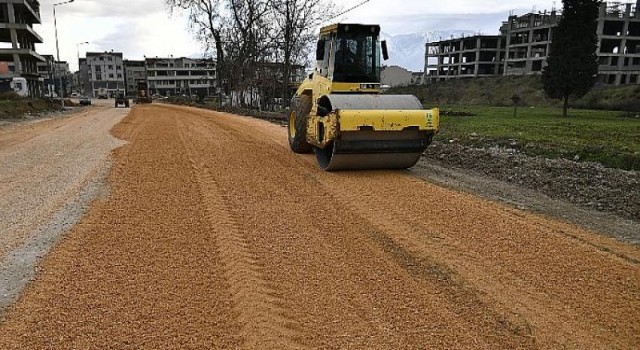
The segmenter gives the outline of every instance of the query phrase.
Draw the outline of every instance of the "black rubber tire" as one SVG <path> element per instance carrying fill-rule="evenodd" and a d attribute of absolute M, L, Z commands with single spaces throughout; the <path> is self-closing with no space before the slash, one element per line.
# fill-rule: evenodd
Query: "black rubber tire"
<path fill-rule="evenodd" d="M 306 154 L 313 153 L 313 147 L 308 143 L 306 138 L 307 134 L 307 122 L 309 114 L 311 110 L 311 98 L 305 94 L 301 96 L 294 96 L 291 101 L 291 104 L 286 113 L 286 117 L 288 121 L 288 128 L 287 126 L 289 144 L 292 151 L 299 154 Z M 291 113 L 295 113 L 295 122 L 293 126 L 295 133 L 296 134 L 292 135 L 292 128 L 290 124 L 291 117 Z"/>
<path fill-rule="evenodd" d="M 129 102 L 126 102 L 125 105 L 126 108 L 129 108 L 130 106 Z"/>

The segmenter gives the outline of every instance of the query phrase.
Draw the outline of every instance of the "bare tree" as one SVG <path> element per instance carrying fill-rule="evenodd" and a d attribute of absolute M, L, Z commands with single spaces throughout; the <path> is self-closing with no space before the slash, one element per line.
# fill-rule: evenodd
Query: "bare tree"
<path fill-rule="evenodd" d="M 164 0 L 170 10 L 182 10 L 189 14 L 190 25 L 197 38 L 208 48 L 215 47 L 218 71 L 218 79 L 225 92 L 237 96 L 231 100 L 243 104 L 247 101 L 253 102 L 256 91 L 262 88 L 259 84 L 267 84 L 273 92 L 274 79 L 265 79 L 266 75 L 274 77 L 267 67 L 276 63 L 281 64 L 282 76 L 281 94 L 284 106 L 288 105 L 290 95 L 289 86 L 293 66 L 305 64 L 316 35 L 317 27 L 323 22 L 331 18 L 335 12 L 332 0 Z M 245 100 L 245 93 L 251 94 Z"/>
<path fill-rule="evenodd" d="M 268 17 L 270 9 L 267 0 L 229 0 L 228 6 L 229 14 L 228 37 L 233 39 L 226 42 L 226 50 L 229 60 L 232 65 L 232 73 L 230 79 L 232 90 L 239 94 L 241 103 L 245 103 L 244 92 L 252 93 L 257 78 L 258 62 L 264 62 L 264 58 L 270 55 L 271 40 L 269 38 L 270 27 Z M 250 98 L 252 106 L 254 101 Z"/>
<path fill-rule="evenodd" d="M 272 11 L 274 28 L 277 37 L 276 40 L 282 59 L 282 66 L 283 80 L 282 87 L 283 107 L 288 106 L 290 97 L 289 86 L 293 65 L 304 65 L 309 54 L 309 49 L 315 40 L 317 27 L 322 23 L 332 17 L 335 12 L 335 8 L 332 2 L 328 0 L 270 0 Z"/>
<path fill-rule="evenodd" d="M 190 25 L 198 40 L 205 45 L 206 49 L 210 49 L 215 47 L 219 85 L 221 89 L 225 89 L 224 82 L 228 77 L 226 66 L 223 35 L 225 22 L 223 11 L 223 0 L 165 0 L 166 6 L 172 11 L 176 9 L 186 11 L 189 16 Z"/>

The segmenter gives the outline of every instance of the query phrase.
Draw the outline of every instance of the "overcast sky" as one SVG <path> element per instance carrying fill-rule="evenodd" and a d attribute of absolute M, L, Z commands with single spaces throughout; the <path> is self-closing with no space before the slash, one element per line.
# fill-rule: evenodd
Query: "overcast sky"
<path fill-rule="evenodd" d="M 175 14 L 170 16 L 162 0 L 76 0 L 72 3 L 56 7 L 61 60 L 69 61 L 72 69 L 77 69 L 78 48 L 82 58 L 86 51 L 116 51 L 124 53 L 125 58 L 141 59 L 145 56 L 191 56 L 202 52 L 202 48 L 189 31 L 186 17 Z M 550 9 L 554 6 L 554 0 L 413 0 L 370 0 L 369 2 L 343 16 L 333 20 L 363 23 L 379 23 L 385 33 L 393 35 L 417 32 L 444 30 L 468 30 L 489 34 L 497 33 L 501 23 L 512 10 L 517 14 Z M 41 54 L 56 54 L 53 18 L 53 4 L 63 0 L 40 0 L 42 25 L 35 26 L 36 31 L 43 37 L 45 43 L 36 45 L 36 50 Z M 364 0 L 335 0 L 344 11 Z M 82 42 L 91 42 L 87 45 L 76 45 Z M 556 4 L 561 7 L 561 0 Z"/>

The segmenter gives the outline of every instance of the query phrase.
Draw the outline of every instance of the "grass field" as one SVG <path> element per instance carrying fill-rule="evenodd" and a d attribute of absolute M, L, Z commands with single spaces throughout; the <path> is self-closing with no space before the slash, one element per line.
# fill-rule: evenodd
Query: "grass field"
<path fill-rule="evenodd" d="M 496 145 L 517 149 L 529 155 L 537 155 L 552 158 L 564 158 L 598 162 L 608 167 L 632 170 L 640 170 L 640 120 L 635 114 L 615 111 L 571 110 L 568 118 L 561 118 L 561 108 L 536 108 L 522 107 L 518 109 L 518 115 L 514 118 L 514 111 L 512 107 L 481 107 L 439 106 L 442 110 L 477 113 L 475 117 L 442 116 L 441 121 L 441 132 L 436 139 L 445 142 L 454 142 L 477 147 L 488 147 Z"/>

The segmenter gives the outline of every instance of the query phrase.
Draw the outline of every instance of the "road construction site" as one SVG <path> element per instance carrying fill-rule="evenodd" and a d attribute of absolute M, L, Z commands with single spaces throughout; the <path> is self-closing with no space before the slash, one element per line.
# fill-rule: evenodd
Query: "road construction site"
<path fill-rule="evenodd" d="M 314 156 L 291 153 L 286 128 L 262 120 L 211 111 L 153 103 L 128 110 L 98 105 L 65 117 L 0 129 L 0 283 L 4 283 L 0 327 L 0 349 L 189 349 L 521 349 L 637 349 L 640 345 L 640 247 L 576 226 L 424 180 L 424 169 L 328 172 L 319 169 Z"/>

